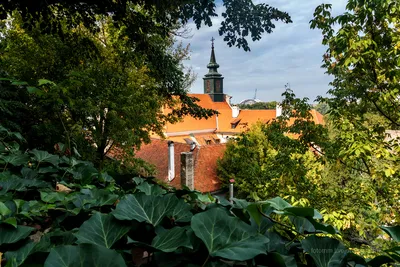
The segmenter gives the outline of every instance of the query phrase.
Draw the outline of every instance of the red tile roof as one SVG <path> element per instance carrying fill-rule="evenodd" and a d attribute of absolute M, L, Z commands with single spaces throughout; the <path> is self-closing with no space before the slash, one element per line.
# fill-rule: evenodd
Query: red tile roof
<path fill-rule="evenodd" d="M 225 144 L 220 144 L 218 145 L 210 145 L 198 147 L 193 151 L 194 161 L 194 185 L 195 189 L 204 192 L 212 192 L 218 190 L 220 187 L 220 182 L 217 176 L 216 169 L 217 171 L 217 159 L 222 157 L 226 148 Z M 154 165 L 157 171 L 156 177 L 159 179 L 164 181 L 175 187 L 179 188 L 181 187 L 180 166 L 180 154 L 183 152 L 190 152 L 190 145 L 181 143 L 174 143 L 175 157 L 175 178 L 170 182 L 168 182 L 168 141 L 156 139 L 152 139 L 151 143 L 142 146 L 140 150 L 136 152 L 136 157 L 140 158 Z"/>

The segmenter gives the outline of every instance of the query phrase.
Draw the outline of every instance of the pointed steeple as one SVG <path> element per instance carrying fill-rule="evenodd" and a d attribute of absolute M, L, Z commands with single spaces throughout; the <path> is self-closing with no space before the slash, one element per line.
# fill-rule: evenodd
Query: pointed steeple
<path fill-rule="evenodd" d="M 207 68 L 211 69 L 210 70 L 211 73 L 211 70 L 214 72 L 218 73 L 217 69 L 219 68 L 219 64 L 216 63 L 216 59 L 214 49 L 214 41 L 215 39 L 213 38 L 211 39 L 212 43 L 211 52 L 210 61 L 208 65 L 207 64 Z"/>
<path fill-rule="evenodd" d="M 211 41 L 212 42 L 211 51 L 210 61 L 207 67 L 210 71 L 205 75 L 204 80 L 204 93 L 206 94 L 210 94 L 211 97 L 214 102 L 220 102 L 225 101 L 225 98 L 223 92 L 223 79 L 222 75 L 218 72 L 219 65 L 216 61 L 215 53 L 214 48 L 214 38 L 212 38 Z"/>

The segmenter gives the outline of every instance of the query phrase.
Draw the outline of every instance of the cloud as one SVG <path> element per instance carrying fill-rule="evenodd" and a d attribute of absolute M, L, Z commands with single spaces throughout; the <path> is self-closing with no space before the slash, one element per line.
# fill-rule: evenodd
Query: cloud
<path fill-rule="evenodd" d="M 320 30 L 311 30 L 308 22 L 312 19 L 315 7 L 322 3 L 322 0 L 309 0 L 305 1 L 291 0 L 271 0 L 266 3 L 289 13 L 294 23 L 288 24 L 277 22 L 273 34 L 265 34 L 259 42 L 250 42 L 251 52 L 245 52 L 241 49 L 234 47 L 229 48 L 218 34 L 218 28 L 222 20 L 221 16 L 213 18 L 213 27 L 203 27 L 198 31 L 193 24 L 188 24 L 192 29 L 193 38 L 182 40 L 184 44 L 190 43 L 192 53 L 190 60 L 185 62 L 186 66 L 193 68 L 198 78 L 190 90 L 194 93 L 203 93 L 203 77 L 208 71 L 207 66 L 210 56 L 211 37 L 216 38 L 215 45 L 216 58 L 220 66 L 219 71 L 224 77 L 224 92 L 234 97 L 232 102 L 237 103 L 244 99 L 253 97 L 257 87 L 257 98 L 265 101 L 280 100 L 285 84 L 289 83 L 297 96 L 302 97 L 307 97 L 312 101 L 319 95 L 325 95 L 329 88 L 329 83 L 332 78 L 325 74 L 320 67 L 322 63 L 322 56 L 326 49 L 321 43 L 322 37 Z M 346 0 L 335 0 L 333 6 L 333 14 L 343 13 L 345 8 Z M 224 9 L 221 5 L 216 12 L 220 15 Z M 256 4 L 264 1 L 255 0 Z"/>

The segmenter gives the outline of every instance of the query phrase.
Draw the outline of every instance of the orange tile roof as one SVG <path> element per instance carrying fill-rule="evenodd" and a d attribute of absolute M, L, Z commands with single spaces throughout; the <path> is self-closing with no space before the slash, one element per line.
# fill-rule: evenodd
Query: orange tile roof
<path fill-rule="evenodd" d="M 190 116 L 183 117 L 181 121 L 175 124 L 168 123 L 165 128 L 166 132 L 185 132 L 207 130 L 216 129 L 217 127 L 216 117 L 215 115 L 207 119 L 196 119 Z M 222 102 L 213 102 L 210 96 L 206 94 L 187 94 L 191 97 L 194 97 L 200 100 L 196 103 L 200 106 L 204 108 L 220 111 L 224 110 L 224 113 L 229 110 L 229 113 L 231 113 L 231 109 L 229 105 L 226 101 Z M 171 112 L 170 108 L 163 111 L 167 114 Z"/>
<path fill-rule="evenodd" d="M 244 131 L 250 127 L 250 126 L 258 121 L 261 121 L 265 123 L 275 118 L 276 116 L 276 110 L 240 110 L 239 116 L 236 119 L 240 119 L 240 121 L 236 127 L 236 128 L 232 129 L 231 124 L 236 118 L 232 118 L 231 112 L 219 115 L 218 120 L 219 118 L 219 127 L 218 131 L 226 133 L 240 133 Z"/>

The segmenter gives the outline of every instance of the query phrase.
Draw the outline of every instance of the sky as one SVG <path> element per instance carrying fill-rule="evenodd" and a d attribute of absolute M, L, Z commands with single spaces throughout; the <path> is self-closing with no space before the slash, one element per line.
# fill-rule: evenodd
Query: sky
<path fill-rule="evenodd" d="M 189 23 L 188 27 L 191 28 L 191 37 L 186 39 L 180 39 L 184 45 L 190 44 L 191 57 L 183 63 L 187 67 L 191 67 L 197 75 L 197 79 L 190 89 L 190 93 L 203 93 L 203 77 L 209 71 L 206 67 L 210 59 L 211 45 L 211 38 L 215 37 L 215 50 L 217 62 L 220 66 L 219 71 L 224 77 L 224 92 L 232 97 L 232 103 L 239 103 L 242 99 L 254 98 L 256 88 L 257 90 L 257 98 L 263 101 L 278 101 L 282 99 L 281 95 L 285 89 L 285 85 L 289 84 L 297 97 L 308 97 L 312 103 L 318 95 L 325 95 L 329 88 L 329 82 L 333 79 L 321 68 L 322 62 L 322 56 L 327 49 L 321 43 L 323 34 L 317 29 L 311 30 L 308 23 L 313 17 L 314 10 L 324 0 L 270 0 L 264 1 L 252 0 L 256 3 L 264 2 L 290 14 L 293 23 L 289 24 L 277 22 L 273 33 L 263 35 L 261 40 L 255 42 L 249 41 L 251 51 L 247 52 L 236 47 L 229 47 L 218 34 L 218 30 L 222 17 L 213 18 L 213 27 L 202 26 L 198 31 L 193 24 Z M 334 15 L 342 14 L 345 10 L 347 0 L 330 0 L 332 7 Z M 217 6 L 217 13 L 222 14 L 223 6 Z"/>

